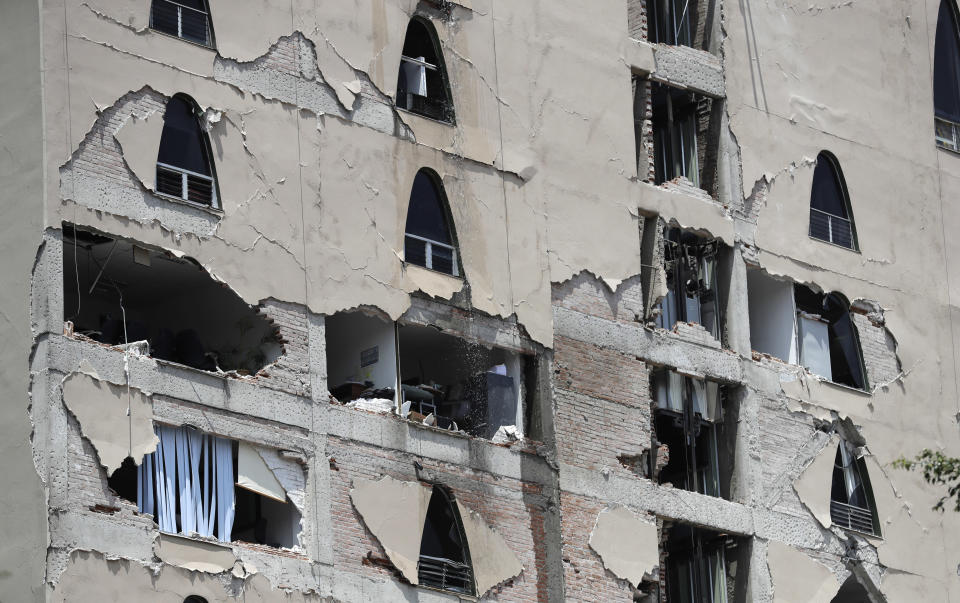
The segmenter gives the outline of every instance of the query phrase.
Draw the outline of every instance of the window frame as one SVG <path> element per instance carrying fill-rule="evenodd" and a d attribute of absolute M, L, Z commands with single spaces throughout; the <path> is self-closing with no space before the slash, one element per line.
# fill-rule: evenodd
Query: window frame
<path fill-rule="evenodd" d="M 817 181 L 811 180 L 811 195 L 809 207 L 810 211 L 808 223 L 808 238 L 857 253 L 860 253 L 859 243 L 852 206 L 845 178 L 838 159 L 834 154 L 823 149 L 817 156 L 817 165 L 822 160 L 826 160 L 831 174 L 835 183 L 839 188 L 842 202 L 847 213 L 846 218 L 813 207 L 815 185 Z M 833 225 L 834 219 L 849 224 L 851 246 L 847 246 L 837 242 L 833 236 Z M 814 235 L 814 215 L 823 214 L 826 218 L 828 230 L 828 239 Z"/>
<path fill-rule="evenodd" d="M 177 93 L 170 98 L 164 108 L 164 113 L 168 104 L 176 98 L 190 106 L 194 121 L 200 135 L 200 140 L 210 174 L 209 176 L 157 160 L 155 170 L 154 193 L 160 197 L 196 208 L 219 214 L 223 213 L 219 188 L 219 182 L 208 133 L 204 129 L 200 121 L 202 113 L 198 104 L 194 99 L 183 93 Z M 190 178 L 199 179 L 210 184 L 210 203 L 207 204 L 189 199 Z M 171 174 L 178 174 L 181 179 L 181 195 L 176 195 L 160 190 L 160 174 L 161 170 Z M 167 128 L 165 123 L 163 129 Z"/>
<path fill-rule="evenodd" d="M 169 37 L 178 39 L 201 47 L 216 50 L 216 44 L 211 12 L 208 0 L 202 0 L 205 10 L 203 11 L 193 8 L 172 0 L 151 0 L 148 29 Z M 205 16 L 205 30 L 207 42 L 203 43 L 196 41 L 182 35 L 182 10 L 185 9 L 200 13 Z M 159 3 L 176 6 L 178 12 L 177 17 L 178 33 L 174 34 L 155 27 L 155 7 Z"/>
<path fill-rule="evenodd" d="M 932 76 L 934 111 L 934 125 L 935 143 L 937 147 L 954 153 L 960 153 L 960 123 L 941 113 L 937 107 L 936 86 L 937 71 L 936 50 L 936 31 L 934 32 L 935 39 L 934 60 Z M 958 48 L 960 48 L 960 12 L 954 0 L 941 0 L 938 10 L 938 20 L 935 27 L 939 31 L 939 11 L 945 4 L 952 17 L 953 34 Z M 949 133 L 950 137 L 941 136 L 941 130 L 945 134 Z M 959 62 L 960 57 L 956 57 Z"/>
<path fill-rule="evenodd" d="M 834 469 L 831 475 L 833 480 L 838 470 L 842 472 L 842 479 L 846 480 L 848 471 L 857 481 L 863 492 L 866 508 L 849 502 L 849 493 L 846 501 L 836 500 L 833 496 L 831 480 L 830 511 L 831 523 L 845 530 L 863 534 L 871 537 L 882 538 L 876 504 L 867 468 L 862 456 L 857 458 L 852 445 L 845 440 L 841 440 L 838 445 L 837 453 L 842 459 L 839 467 L 834 460 Z M 870 517 L 871 531 L 864 529 L 867 513 Z M 845 522 L 841 521 L 844 512 L 847 516 Z M 849 457 L 850 463 L 844 460 Z"/>
<path fill-rule="evenodd" d="M 445 61 L 436 28 L 428 17 L 417 13 L 410 19 L 405 33 L 403 46 L 406 47 L 408 38 L 411 34 L 411 27 L 415 22 L 424 28 L 438 64 L 405 55 L 402 47 L 400 63 L 398 67 L 397 90 L 394 101 L 394 105 L 398 110 L 414 114 L 429 120 L 448 125 L 456 125 L 456 113 L 449 76 L 446 68 Z M 442 93 L 431 96 L 429 89 L 427 96 L 418 95 L 411 92 L 405 92 L 406 98 L 401 102 L 401 74 L 405 63 L 416 64 L 437 72 L 440 78 Z M 426 106 L 429 101 L 442 104 L 439 115 L 416 109 L 412 100 L 411 95 L 428 100 L 420 102 Z"/>
<path fill-rule="evenodd" d="M 432 168 L 424 167 L 417 171 L 410 185 L 411 196 L 407 204 L 407 214 L 405 218 L 403 264 L 413 265 L 458 279 L 466 280 L 462 268 L 462 261 L 459 255 L 459 244 L 453 217 L 443 183 L 439 175 Z M 451 242 L 450 244 L 407 232 L 413 196 L 414 182 L 421 173 L 429 179 L 441 207 L 441 211 L 446 222 L 445 226 Z M 451 273 L 433 268 L 433 246 L 437 246 L 451 251 Z M 408 259 L 406 251 L 408 237 L 424 243 L 424 264 L 419 264 Z"/>
<path fill-rule="evenodd" d="M 463 557 L 463 562 L 429 556 L 422 554 L 422 535 L 421 539 L 421 546 L 417 559 L 418 586 L 428 589 L 443 592 L 450 592 L 473 597 L 477 596 L 476 580 L 469 545 L 463 525 L 463 519 L 456 504 L 456 499 L 452 492 L 447 487 L 436 483 L 432 485 L 431 502 L 434 496 L 440 496 L 450 512 L 460 540 Z M 467 574 L 461 579 L 469 583 L 469 589 L 465 591 L 432 584 L 425 584 L 421 577 L 421 563 L 425 557 L 431 565 L 443 565 L 442 572 L 444 576 L 441 580 L 445 582 L 446 566 L 460 566 Z M 429 518 L 425 516 L 424 522 Z M 428 513 L 430 505 L 428 502 Z"/>

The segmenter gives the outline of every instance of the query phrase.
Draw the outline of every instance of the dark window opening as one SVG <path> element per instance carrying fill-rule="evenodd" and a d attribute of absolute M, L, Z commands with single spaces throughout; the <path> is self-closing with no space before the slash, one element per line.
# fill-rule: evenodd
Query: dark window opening
<path fill-rule="evenodd" d="M 671 45 L 693 46 L 693 37 L 695 33 L 691 23 L 697 18 L 698 0 L 647 0 L 647 16 L 648 40 L 653 43 L 661 43 Z"/>
<path fill-rule="evenodd" d="M 429 170 L 421 169 L 415 177 L 409 202 L 405 232 L 404 257 L 406 262 L 454 276 L 461 276 L 456 243 L 451 233 L 447 200 L 438 176 Z"/>
<path fill-rule="evenodd" d="M 818 154 L 811 192 L 809 236 L 853 250 L 858 250 L 857 240 L 849 198 L 843 176 L 836 158 L 826 152 Z"/>
<path fill-rule="evenodd" d="M 216 183 L 211 164 L 207 138 L 200 125 L 198 111 L 195 104 L 189 99 L 181 95 L 176 95 L 168 101 L 164 115 L 164 122 L 157 160 L 156 189 L 158 193 L 210 207 L 217 208 L 218 203 Z"/>
<path fill-rule="evenodd" d="M 851 575 L 844 582 L 837 594 L 831 601 L 831 603 L 874 603 L 874 599 L 871 598 L 866 588 L 857 580 L 855 576 Z"/>
<path fill-rule="evenodd" d="M 137 503 L 137 498 L 138 470 L 134 461 L 131 457 L 127 457 L 120 466 L 108 479 L 108 486 L 117 496 L 130 502 Z"/>
<path fill-rule="evenodd" d="M 184 599 L 184 603 L 208 603 L 206 599 L 200 596 L 194 595 L 190 595 Z"/>
<path fill-rule="evenodd" d="M 740 554 L 737 540 L 725 534 L 677 523 L 665 522 L 663 528 L 663 551 L 666 569 L 666 591 L 664 600 L 674 603 L 725 603 L 733 600 L 736 584 L 746 572 L 737 568 Z"/>
<path fill-rule="evenodd" d="M 425 520 L 418 565 L 418 580 L 420 585 L 472 595 L 475 591 L 469 551 L 463 529 L 460 515 L 450 495 L 441 486 L 434 486 Z"/>
<path fill-rule="evenodd" d="M 439 121 L 454 123 L 454 110 L 444 63 L 435 29 L 430 22 L 420 17 L 415 17 L 409 22 L 402 53 L 398 79 L 398 87 L 396 101 L 398 107 Z"/>
<path fill-rule="evenodd" d="M 934 62 L 934 94 L 936 145 L 955 151 L 960 151 L 960 33 L 955 5 L 952 0 L 941 0 L 937 25 Z"/>
<path fill-rule="evenodd" d="M 651 86 L 652 102 L 655 172 L 655 185 L 683 177 L 695 186 L 700 186 L 700 172 L 698 152 L 698 104 L 696 96 L 692 93 L 654 82 Z"/>
<path fill-rule="evenodd" d="M 223 542 L 244 541 L 276 547 L 296 547 L 300 526 L 300 513 L 289 500 L 270 468 L 252 445 L 208 434 L 187 426 L 177 427 L 158 425 L 156 430 L 160 440 L 156 451 L 145 456 L 137 471 L 136 501 L 140 512 L 153 515 L 161 531 L 217 539 Z"/>
<path fill-rule="evenodd" d="M 213 34 L 209 16 L 209 10 L 204 0 L 152 0 L 150 19 L 150 28 L 192 42 L 206 46 L 213 47 Z"/>
<path fill-rule="evenodd" d="M 696 323 L 701 325 L 716 338 L 720 338 L 720 314 L 718 302 L 717 266 L 719 245 L 716 240 L 703 238 L 676 228 L 670 228 L 664 231 L 664 267 L 666 274 L 668 293 L 662 300 L 656 322 L 658 327 L 670 329 L 678 322 Z"/>
<path fill-rule="evenodd" d="M 845 442 L 841 442 L 838 447 L 832 479 L 830 510 L 832 523 L 841 527 L 871 535 L 880 535 L 878 518 L 875 512 L 875 504 L 866 466 L 863 458 L 857 458 L 852 447 Z"/>
<path fill-rule="evenodd" d="M 73 332 L 108 345 L 123 345 L 144 340 L 148 342 L 150 356 L 204 370 L 233 370 L 253 374 L 280 356 L 282 349 L 276 328 L 271 322 L 189 258 L 179 258 L 170 253 L 140 246 L 131 242 L 77 229 L 64 223 L 63 237 L 64 301 L 65 320 L 73 323 Z"/>
<path fill-rule="evenodd" d="M 525 405 L 528 383 L 536 381 L 537 362 L 525 355 L 504 349 L 471 342 L 431 327 L 404 323 L 398 324 L 359 312 L 337 314 L 326 318 L 327 363 L 328 381 L 331 393 L 336 399 L 363 410 L 386 413 L 400 409 L 406 418 L 447 430 L 462 431 L 477 437 L 499 440 L 519 439 L 524 436 Z"/>
<path fill-rule="evenodd" d="M 678 488 L 716 497 L 722 496 L 728 489 L 722 486 L 717 443 L 722 439 L 723 412 L 720 387 L 717 383 L 683 376 L 671 371 L 660 371 L 653 376 L 653 384 L 656 403 L 654 418 L 654 472 L 661 484 L 669 483 Z"/>
<path fill-rule="evenodd" d="M 795 285 L 794 290 L 797 313 L 797 337 L 801 364 L 813 373 L 837 383 L 864 390 L 868 389 L 858 335 L 851 317 L 847 301 L 838 293 L 819 294 L 801 285 Z"/>

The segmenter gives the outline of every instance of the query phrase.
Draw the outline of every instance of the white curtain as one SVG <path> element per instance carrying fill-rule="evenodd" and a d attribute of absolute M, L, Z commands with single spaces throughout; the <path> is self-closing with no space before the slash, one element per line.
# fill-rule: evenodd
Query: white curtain
<path fill-rule="evenodd" d="M 683 412 L 683 395 L 684 377 L 672 371 L 667 371 L 659 375 L 656 381 L 656 394 L 658 407 L 680 413 Z"/>
<path fill-rule="evenodd" d="M 699 413 L 703 419 L 710 421 L 716 421 L 721 418 L 719 394 L 719 384 L 713 382 L 697 379 L 692 379 L 693 391 L 693 409 L 695 413 Z"/>
<path fill-rule="evenodd" d="M 233 441 L 185 427 L 158 426 L 156 431 L 160 439 L 156 452 L 146 456 L 138 471 L 138 506 L 141 512 L 154 514 L 161 531 L 172 533 L 195 534 L 206 537 L 217 536 L 222 542 L 229 542 L 234 518 L 234 494 Z"/>

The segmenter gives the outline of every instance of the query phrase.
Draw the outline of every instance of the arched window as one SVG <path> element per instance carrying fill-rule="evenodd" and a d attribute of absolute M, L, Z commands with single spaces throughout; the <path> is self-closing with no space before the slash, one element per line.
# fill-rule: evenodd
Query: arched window
<path fill-rule="evenodd" d="M 850 315 L 849 302 L 839 293 L 819 294 L 801 285 L 795 285 L 799 350 L 802 364 L 812 372 L 837 383 L 864 390 L 869 389 L 863 365 L 862 356 L 858 335 Z"/>
<path fill-rule="evenodd" d="M 211 207 L 218 207 L 215 177 L 210 160 L 210 154 L 207 138 L 200 125 L 199 118 L 199 110 L 194 102 L 187 96 L 177 94 L 167 103 L 157 162 L 156 189 L 158 193 L 179 199 Z"/>
<path fill-rule="evenodd" d="M 420 585 L 473 595 L 475 591 L 470 556 L 459 513 L 451 496 L 441 486 L 434 486 L 424 525 L 418 567 L 418 580 Z"/>
<path fill-rule="evenodd" d="M 197 595 L 190 595 L 184 599 L 184 603 L 208 603 L 205 598 Z"/>
<path fill-rule="evenodd" d="M 454 123 L 454 110 L 444 63 L 435 29 L 429 21 L 420 17 L 413 17 L 409 23 L 403 48 L 398 78 L 398 85 L 396 101 L 398 107 L 429 118 L 450 123 Z"/>
<path fill-rule="evenodd" d="M 852 213 L 845 183 L 839 164 L 833 155 L 825 151 L 818 154 L 811 193 L 809 236 L 853 250 L 858 250 L 857 240 Z"/>
<path fill-rule="evenodd" d="M 832 523 L 841 527 L 872 535 L 880 534 L 874 499 L 864 458 L 857 458 L 853 448 L 849 443 L 841 440 L 836 454 L 832 482 L 830 511 Z"/>
<path fill-rule="evenodd" d="M 936 141 L 939 146 L 955 151 L 960 151 L 960 36 L 956 9 L 953 0 L 941 0 L 937 25 L 934 62 L 934 97 Z"/>
<path fill-rule="evenodd" d="M 209 16 L 209 11 L 206 0 L 152 0 L 150 19 L 150 28 L 192 42 L 210 47 L 214 47 L 213 32 Z"/>
<path fill-rule="evenodd" d="M 421 169 L 415 177 L 409 202 L 405 233 L 405 261 L 454 276 L 460 275 L 456 244 L 449 223 L 446 199 L 438 176 L 430 170 Z"/>

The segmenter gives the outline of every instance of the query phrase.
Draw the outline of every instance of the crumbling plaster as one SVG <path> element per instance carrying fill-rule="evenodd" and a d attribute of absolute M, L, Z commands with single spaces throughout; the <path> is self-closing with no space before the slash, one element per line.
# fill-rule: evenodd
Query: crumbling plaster
<path fill-rule="evenodd" d="M 804 377 L 783 379 L 784 394 L 801 402 L 792 409 L 824 418 L 835 412 L 852 419 L 869 446 L 868 468 L 880 511 L 884 541 L 876 542 L 880 563 L 889 568 L 882 588 L 892 600 L 898 600 L 900 570 L 916 573 L 909 580 L 916 588 L 942 592 L 943 558 L 954 560 L 960 556 L 956 543 L 939 539 L 939 530 L 956 530 L 954 517 L 932 513 L 931 489 L 913 475 L 890 467 L 891 460 L 928 446 L 956 453 L 956 334 L 951 326 L 955 316 L 956 287 L 948 260 L 959 250 L 948 235 L 960 221 L 947 199 L 955 197 L 958 158 L 935 148 L 932 127 L 932 59 L 938 2 L 849 2 L 807 7 L 785 3 L 726 3 L 724 53 L 730 126 L 739 144 L 745 197 L 756 182 L 757 222 L 740 222 L 737 234 L 750 244 L 756 261 L 769 272 L 856 298 L 874 299 L 883 307 L 886 326 L 895 339 L 904 374 L 898 383 L 875 389 L 870 397 Z M 837 156 L 848 188 L 861 251 L 857 253 L 808 238 L 809 202 L 815 157 L 823 149 Z M 817 459 L 796 485 L 800 495 L 818 518 L 824 517 L 823 501 L 810 505 L 814 490 L 828 497 L 829 466 Z M 852 47 L 871 50 L 860 53 L 837 52 Z M 821 453 L 832 459 L 835 442 Z"/>
<path fill-rule="evenodd" d="M 388 99 L 393 92 L 403 35 L 416 3 L 405 1 L 334 6 L 319 12 L 313 6 L 261 7 L 211 6 L 218 49 L 217 53 L 150 31 L 130 7 L 67 1 L 62 8 L 68 19 L 48 8 L 50 23 L 65 30 L 65 39 L 48 38 L 50 66 L 69 64 L 69 77 L 58 69 L 48 81 L 48 90 L 70 93 L 51 96 L 48 116 L 68 116 L 69 145 L 53 141 L 48 150 L 51 164 L 59 166 L 78 144 L 101 111 L 128 92 L 147 86 L 167 96 L 181 91 L 224 114 L 210 131 L 225 213 L 212 238 L 165 236 L 156 225 L 119 228 L 112 216 L 94 218 L 65 205 L 53 204 L 49 225 L 69 217 L 116 233 L 146 238 L 194 257 L 251 302 L 279 293 L 275 285 L 253 283 L 249 262 L 257 255 L 286 286 L 278 299 L 307 302 L 314 311 L 328 313 L 372 301 L 395 318 L 405 307 L 410 280 L 400 279 L 403 213 L 415 169 L 423 166 L 438 167 L 448 187 L 466 273 L 477 309 L 498 316 L 516 315 L 536 340 L 549 345 L 547 258 L 551 280 L 564 280 L 585 267 L 614 284 L 639 272 L 635 227 L 631 227 L 630 188 L 623 159 L 568 162 L 550 154 L 559 142 L 582 146 L 601 136 L 614 159 L 631 157 L 633 142 L 614 135 L 621 129 L 613 102 L 629 107 L 628 80 L 596 115 L 571 113 L 582 87 L 559 86 L 544 98 L 505 99 L 498 96 L 499 82 L 529 79 L 531 66 L 504 57 L 537 56 L 542 77 L 580 78 L 597 83 L 612 80 L 622 64 L 612 56 L 603 70 L 555 37 L 548 40 L 518 33 L 533 28 L 585 31 L 578 19 L 537 23 L 528 9 L 482 3 L 469 10 L 455 6 L 449 19 L 436 20 L 457 104 L 457 127 L 442 126 L 403 116 L 421 143 L 388 142 L 364 129 L 247 94 L 215 79 L 214 61 L 251 61 L 266 53 L 280 37 L 300 31 L 314 46 L 320 75 L 342 98 L 343 86 L 363 75 Z M 149 120 L 128 122 L 119 135 L 129 162 L 149 189 L 152 139 L 122 132 L 146 128 Z M 589 30 L 598 43 L 621 45 L 619 16 L 610 15 Z M 257 16 L 259 26 L 253 39 L 231 24 L 232 15 Z M 376 150 L 388 148 L 410 162 L 386 172 Z M 592 252 L 592 240 L 601 234 L 623 253 L 600 256 Z M 358 36 L 342 22 L 369 24 L 370 37 Z M 227 259 L 245 250 L 243 271 Z M 270 146 L 268 140 L 299 140 L 299 144 Z M 67 178 L 61 188 L 69 200 L 74 186 Z M 531 165 L 552 166 L 549 173 L 534 174 Z M 351 217 L 356 223 L 332 229 L 332 223 Z M 192 63 L 196 68 L 183 71 L 172 66 Z M 358 199 L 364 199 L 365 212 L 355 212 Z M 352 212 L 340 212 L 339 203 L 349 203 Z M 299 233 L 301 221 L 315 227 Z M 493 274 L 510 274 L 508 279 L 487 278 Z M 299 294 L 289 285 L 304 282 Z"/>
<path fill-rule="evenodd" d="M 656 523 L 642 520 L 627 508 L 619 506 L 602 510 L 597 517 L 596 523 L 590 537 L 589 544 L 600 556 L 605 567 L 619 578 L 626 580 L 636 588 L 645 577 L 651 578 L 659 566 L 659 537 Z"/>

